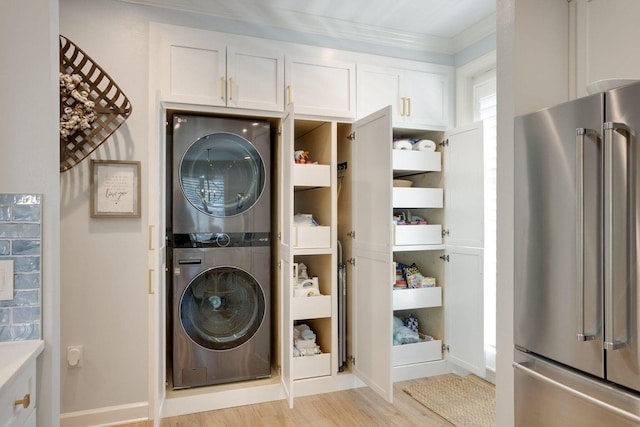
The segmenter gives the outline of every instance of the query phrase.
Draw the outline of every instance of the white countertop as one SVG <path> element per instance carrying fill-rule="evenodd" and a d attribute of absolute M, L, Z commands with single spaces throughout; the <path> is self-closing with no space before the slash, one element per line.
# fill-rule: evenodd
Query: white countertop
<path fill-rule="evenodd" d="M 11 382 L 12 378 L 29 362 L 37 357 L 44 349 L 44 340 L 28 340 L 26 341 L 0 342 L 0 392 L 4 389 L 5 385 Z"/>

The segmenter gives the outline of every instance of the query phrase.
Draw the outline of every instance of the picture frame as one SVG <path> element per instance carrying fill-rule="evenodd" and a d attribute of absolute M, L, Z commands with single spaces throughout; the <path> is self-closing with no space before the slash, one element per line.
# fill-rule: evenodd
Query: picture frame
<path fill-rule="evenodd" d="M 91 210 L 90 214 L 92 218 L 140 218 L 141 214 L 140 161 L 91 160 L 90 182 Z"/>

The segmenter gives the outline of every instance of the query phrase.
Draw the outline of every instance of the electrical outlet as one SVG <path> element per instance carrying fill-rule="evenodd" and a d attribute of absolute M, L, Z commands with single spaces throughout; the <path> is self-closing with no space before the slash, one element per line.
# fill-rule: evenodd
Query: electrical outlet
<path fill-rule="evenodd" d="M 14 269 L 13 260 L 0 260 L 0 300 L 12 300 L 14 297 Z"/>
<path fill-rule="evenodd" d="M 77 346 L 67 346 L 67 362 L 68 366 L 72 368 L 81 367 L 83 362 L 83 348 L 82 344 Z"/>

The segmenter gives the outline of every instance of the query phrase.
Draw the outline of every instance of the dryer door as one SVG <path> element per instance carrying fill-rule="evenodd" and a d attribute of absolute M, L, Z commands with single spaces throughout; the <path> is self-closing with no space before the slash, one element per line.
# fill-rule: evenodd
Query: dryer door
<path fill-rule="evenodd" d="M 265 165 L 260 155 L 256 149 L 249 141 L 238 135 L 226 132 L 217 132 L 205 136 L 194 142 L 185 153 L 180 163 L 179 174 L 180 184 L 184 195 L 191 205 L 204 214 L 216 217 L 229 217 L 237 215 L 249 210 L 258 200 L 264 190 L 266 176 Z"/>
<path fill-rule="evenodd" d="M 262 290 L 255 278 L 245 271 L 234 267 L 225 266 L 208 269 L 199 274 L 185 289 L 181 297 L 179 315 L 181 323 L 187 335 L 197 344 L 207 349 L 216 350 L 226 350 L 236 348 L 249 340 L 259 328 L 264 318 L 265 312 L 265 298 Z"/>

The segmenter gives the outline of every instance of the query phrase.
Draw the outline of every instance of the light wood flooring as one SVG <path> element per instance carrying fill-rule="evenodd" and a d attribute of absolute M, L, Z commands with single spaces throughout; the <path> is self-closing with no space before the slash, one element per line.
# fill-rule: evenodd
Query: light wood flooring
<path fill-rule="evenodd" d="M 394 383 L 394 403 L 390 404 L 376 394 L 368 387 L 295 398 L 294 408 L 290 409 L 284 400 L 225 409 L 162 419 L 160 427 L 201 427 L 205 426 L 244 427 L 256 426 L 273 427 L 287 426 L 304 427 L 352 426 L 373 427 L 403 426 L 438 427 L 450 427 L 454 426 L 413 399 L 402 390 L 413 382 L 413 380 Z M 150 427 L 152 422 L 128 424 L 125 427 Z"/>

